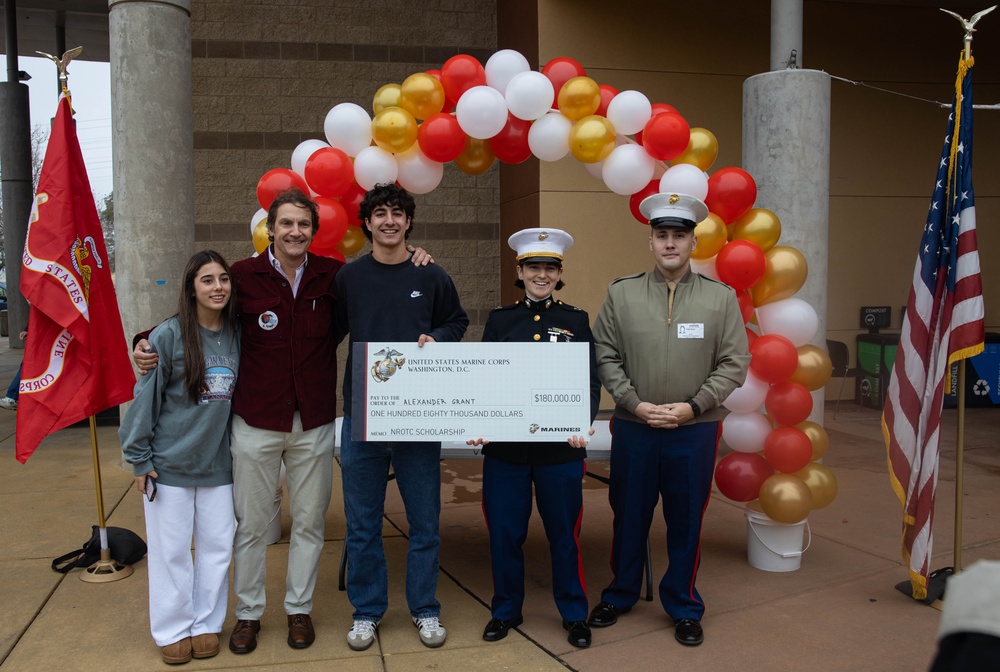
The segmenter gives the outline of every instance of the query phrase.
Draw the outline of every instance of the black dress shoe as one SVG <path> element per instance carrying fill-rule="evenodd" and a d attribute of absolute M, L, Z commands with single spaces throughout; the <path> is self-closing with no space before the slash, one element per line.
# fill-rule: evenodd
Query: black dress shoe
<path fill-rule="evenodd" d="M 569 622 L 563 619 L 562 624 L 564 629 L 568 631 L 568 642 L 572 645 L 579 648 L 585 648 L 590 646 L 591 642 L 591 630 L 585 621 L 579 621 Z"/>
<path fill-rule="evenodd" d="M 613 625 L 617 622 L 619 616 L 629 612 L 632 607 L 624 607 L 620 608 L 601 600 L 593 609 L 587 622 L 590 626 L 597 627 L 607 627 Z"/>
<path fill-rule="evenodd" d="M 523 617 L 519 616 L 513 619 L 507 620 L 493 618 L 489 621 L 484 630 L 483 635 L 483 640 L 490 642 L 499 641 L 506 637 L 510 629 L 520 626 L 523 622 Z"/>
<path fill-rule="evenodd" d="M 688 618 L 678 620 L 675 624 L 675 638 L 680 643 L 689 646 L 696 646 L 702 644 L 704 640 L 703 630 L 698 620 Z"/>

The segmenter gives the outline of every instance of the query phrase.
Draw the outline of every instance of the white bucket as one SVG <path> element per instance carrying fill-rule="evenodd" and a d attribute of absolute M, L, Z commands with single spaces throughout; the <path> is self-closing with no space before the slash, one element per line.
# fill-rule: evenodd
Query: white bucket
<path fill-rule="evenodd" d="M 748 504 L 745 508 L 748 530 L 748 544 L 747 549 L 748 561 L 751 566 L 765 571 L 778 572 L 789 572 L 799 569 L 802 555 L 811 545 L 811 532 L 807 520 L 792 524 L 784 524 L 771 519 L 754 505 Z M 803 527 L 809 538 L 803 547 Z"/>

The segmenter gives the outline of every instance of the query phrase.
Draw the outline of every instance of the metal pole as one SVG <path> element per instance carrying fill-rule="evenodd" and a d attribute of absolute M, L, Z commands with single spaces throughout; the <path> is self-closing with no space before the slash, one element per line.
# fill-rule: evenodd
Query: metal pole
<path fill-rule="evenodd" d="M 962 566 L 962 535 L 964 475 L 964 443 L 965 403 L 966 399 L 965 390 L 966 360 L 958 361 L 957 420 L 955 496 L 954 564 L 954 573 L 960 573 Z"/>
<path fill-rule="evenodd" d="M 4 4 L 5 14 L 5 28 L 7 75 L 7 82 L 18 82 L 18 63 L 16 5 L 15 0 L 5 0 Z"/>

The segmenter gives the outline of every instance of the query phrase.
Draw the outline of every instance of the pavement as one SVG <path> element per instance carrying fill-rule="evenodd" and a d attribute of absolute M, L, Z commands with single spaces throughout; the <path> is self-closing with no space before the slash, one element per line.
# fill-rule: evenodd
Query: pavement
<path fill-rule="evenodd" d="M 527 567 L 524 624 L 499 643 L 485 643 L 480 636 L 489 616 L 491 586 L 486 532 L 481 511 L 481 461 L 453 459 L 442 462 L 441 571 L 438 592 L 449 640 L 440 650 L 424 649 L 409 619 L 403 596 L 407 524 L 396 486 L 390 485 L 383 530 L 390 574 L 390 604 L 376 644 L 366 652 L 352 652 L 345 641 L 353 610 L 336 583 L 345 530 L 339 472 L 326 522 L 326 539 L 313 615 L 318 640 L 308 650 L 289 649 L 282 605 L 289 524 L 286 499 L 282 539 L 267 550 L 267 608 L 257 651 L 239 657 L 224 648 L 218 657 L 187 663 L 187 670 L 233 670 L 239 668 L 299 672 L 315 670 L 413 672 L 420 670 L 486 670 L 611 672 L 679 667 L 689 672 L 869 671 L 926 670 L 934 657 L 940 612 L 908 597 L 893 587 L 908 577 L 900 557 L 900 508 L 889 486 L 878 412 L 844 401 L 835 420 L 831 402 L 824 413 L 831 446 L 823 462 L 838 476 L 839 494 L 832 504 L 809 515 L 811 542 L 795 572 L 766 572 L 747 563 L 748 531 L 743 506 L 714 493 L 705 519 L 699 588 L 707 605 L 704 645 L 690 649 L 674 642 L 672 625 L 657 602 L 642 601 L 614 627 L 594 630 L 592 647 L 581 650 L 569 646 L 552 599 L 548 553 L 540 520 L 534 515 L 525 548 Z M 149 634 L 146 560 L 135 563 L 132 577 L 100 585 L 79 580 L 79 568 L 64 576 L 50 570 L 51 559 L 85 543 L 97 518 L 97 499 L 88 427 L 70 428 L 50 436 L 24 466 L 15 461 L 15 413 L 0 409 L 0 536 L 9 546 L 8 560 L 0 566 L 0 672 L 47 670 L 168 670 Z M 963 567 L 979 559 L 1000 559 L 1000 449 L 997 445 L 1000 409 L 969 409 L 966 420 L 962 547 Z M 588 476 L 584 488 L 585 515 L 581 538 L 589 597 L 593 606 L 610 577 L 611 516 L 605 484 Z M 97 431 L 106 524 L 145 533 L 140 496 L 131 489 L 132 477 L 122 469 L 115 426 L 100 426 Z M 953 564 L 956 412 L 945 411 L 935 528 L 934 569 Z M 666 568 L 663 520 L 655 519 L 652 532 L 653 575 L 658 578 Z M 0 383 L 7 385 L 23 352 L 9 350 L 0 342 Z M 588 463 L 594 474 L 607 475 L 607 463 Z M 224 643 L 235 621 L 231 612 L 224 627 Z"/>

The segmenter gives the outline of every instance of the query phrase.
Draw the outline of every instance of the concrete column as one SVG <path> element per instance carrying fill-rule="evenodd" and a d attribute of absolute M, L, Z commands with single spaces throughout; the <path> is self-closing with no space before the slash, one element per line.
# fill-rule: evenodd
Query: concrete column
<path fill-rule="evenodd" d="M 803 0 L 771 0 L 771 6 L 770 71 L 778 71 L 790 68 L 803 68 L 802 36 L 803 32 Z M 794 49 L 795 59 L 794 63 L 789 63 Z"/>
<path fill-rule="evenodd" d="M 33 198 L 30 131 L 29 87 L 16 79 L 16 61 L 15 57 L 14 80 L 0 83 L 0 117 L 3 121 L 0 133 L 0 157 L 3 209 L 3 229 L 8 305 L 8 341 L 11 348 L 24 348 L 24 343 L 18 339 L 19 332 L 28 326 L 28 306 L 20 292 L 21 260 Z"/>
<path fill-rule="evenodd" d="M 109 0 L 109 17 L 117 290 L 126 336 L 154 326 L 176 311 L 179 278 L 194 246 L 193 130 L 190 0 L 165 0 L 158 2 Z"/>
<path fill-rule="evenodd" d="M 819 328 L 812 342 L 825 348 L 826 330 L 828 248 L 830 135 L 830 77 L 826 73 L 808 70 L 784 70 L 752 76 L 743 85 L 743 166 L 755 179 L 758 190 L 756 206 L 772 210 L 781 221 L 782 232 L 779 244 L 797 248 L 808 259 L 807 281 L 795 296 L 813 305 L 819 318 Z M 810 420 L 823 424 L 824 389 L 813 393 L 814 410 Z"/>

